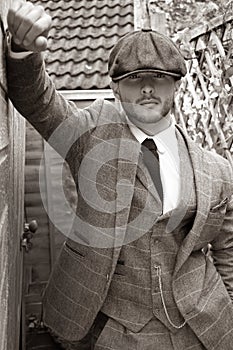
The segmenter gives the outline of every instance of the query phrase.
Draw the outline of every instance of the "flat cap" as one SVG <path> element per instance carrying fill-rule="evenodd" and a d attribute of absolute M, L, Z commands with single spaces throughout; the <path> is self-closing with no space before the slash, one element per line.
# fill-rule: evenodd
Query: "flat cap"
<path fill-rule="evenodd" d="M 133 73 L 142 72 L 161 72 L 173 76 L 177 79 L 179 79 L 186 74 L 186 66 L 184 58 L 178 48 L 170 38 L 156 31 L 149 29 L 144 29 L 130 33 L 121 38 L 113 48 L 109 57 L 108 67 L 109 75 L 114 82 L 124 78 Z"/>

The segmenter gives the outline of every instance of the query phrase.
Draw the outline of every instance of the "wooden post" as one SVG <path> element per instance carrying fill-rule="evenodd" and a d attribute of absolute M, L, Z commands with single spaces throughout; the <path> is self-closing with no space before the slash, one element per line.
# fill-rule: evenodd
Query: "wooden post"
<path fill-rule="evenodd" d="M 134 24 L 135 30 L 140 30 L 141 28 L 150 27 L 150 20 L 148 10 L 148 0 L 134 0 Z"/>
<path fill-rule="evenodd" d="M 142 28 L 150 28 L 164 34 L 167 34 L 167 30 L 166 15 L 162 8 L 157 4 L 163 2 L 161 1 L 159 2 L 155 0 L 134 0 L 134 22 L 135 30 L 138 30 Z"/>
<path fill-rule="evenodd" d="M 24 187 L 24 121 L 17 114 L 8 100 L 7 95 L 5 56 L 6 52 L 5 39 L 6 17 L 8 8 L 10 4 L 10 0 L 1 0 L 0 5 L 0 21 L 1 25 L 0 32 L 0 123 L 0 206 L 0 274 L 0 318 L 0 350 L 19 350 L 21 306 L 21 287 L 22 265 L 22 253 L 20 249 L 20 240 L 23 229 L 23 209 Z"/>
<path fill-rule="evenodd" d="M 162 8 L 159 6 L 158 5 L 158 1 L 152 0 L 148 0 L 148 10 L 150 19 L 150 23 L 151 29 L 155 30 L 161 33 L 166 35 L 167 34 L 166 15 Z"/>

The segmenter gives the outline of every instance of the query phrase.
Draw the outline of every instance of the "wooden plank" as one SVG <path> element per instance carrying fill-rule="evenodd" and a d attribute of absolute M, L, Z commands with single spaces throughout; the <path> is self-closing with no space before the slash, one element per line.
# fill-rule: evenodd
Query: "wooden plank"
<path fill-rule="evenodd" d="M 30 289 L 28 290 L 28 294 L 26 297 L 25 302 L 28 303 L 35 301 L 41 301 L 42 299 L 42 294 L 48 282 L 38 281 L 30 284 Z"/>
<path fill-rule="evenodd" d="M 44 216 L 45 214 L 47 217 L 47 213 L 43 207 L 44 206 L 37 206 L 35 207 L 27 207 L 27 216 L 33 219 L 35 219 L 39 217 L 39 218 Z"/>
<path fill-rule="evenodd" d="M 0 213 L 4 213 L 4 209 L 8 201 L 8 192 L 7 188 L 9 181 L 9 155 L 7 150 L 3 151 L 5 152 L 0 152 L 0 175 L 1 173 L 0 180 L 1 195 L 0 208 Z"/>
<path fill-rule="evenodd" d="M 5 32 L 4 28 L 6 28 L 6 22 L 5 18 L 7 9 L 6 1 L 3 1 L 0 5 L 0 50 L 0 83 L 1 89 L 3 89 L 6 93 L 7 89 L 6 76 L 5 70 L 6 72 L 5 56 L 4 58 L 5 52 L 5 44 L 4 40 L 5 36 Z"/>
<path fill-rule="evenodd" d="M 10 231 L 8 235 L 9 245 L 9 292 L 8 297 L 10 305 L 9 310 L 9 314 L 8 333 L 10 338 L 9 349 L 18 349 L 19 343 L 21 312 L 22 284 L 23 257 L 20 248 L 21 240 L 21 236 L 24 226 L 24 167 L 25 161 L 24 157 L 25 141 L 25 125 L 24 121 L 15 110 L 12 110 L 12 123 L 10 129 L 9 135 L 11 143 L 11 154 L 10 158 L 11 162 L 10 167 L 10 182 L 12 185 L 12 193 L 10 197 L 11 204 L 10 207 Z"/>
<path fill-rule="evenodd" d="M 40 185 L 38 179 L 31 179 L 30 181 L 26 180 L 25 186 L 26 196 L 27 198 L 27 194 L 30 193 L 35 193 L 39 194 L 38 197 L 38 203 L 40 199 L 41 202 L 40 191 Z"/>
<path fill-rule="evenodd" d="M 6 73 L 6 66 L 5 62 L 6 48 L 4 44 L 4 26 L 6 29 L 6 19 L 7 11 L 11 1 L 5 0 L 0 1 L 0 19 L 1 23 L 0 34 L 0 119 L 1 126 L 0 131 L 0 170 L 1 174 L 0 185 L 0 257 L 0 273 L 1 277 L 0 288 L 0 297 L 1 301 L 0 306 L 1 323 L 0 332 L 0 350 L 19 350 L 20 316 L 21 297 L 22 255 L 20 248 L 20 238 L 23 226 L 23 185 L 24 181 L 23 177 L 24 159 L 24 127 L 20 118 L 15 113 L 7 98 Z"/>
<path fill-rule="evenodd" d="M 135 30 L 139 30 L 139 29 L 147 27 L 148 29 L 150 26 L 150 19 L 147 5 L 148 1 L 149 0 L 134 0 L 134 24 Z"/>
<path fill-rule="evenodd" d="M 8 274 L 8 251 L 7 236 L 9 231 L 8 210 L 9 209 L 7 203 L 5 202 L 4 210 L 0 213 L 0 249 L 1 253 L 0 262 L 0 270 L 1 274 L 0 285 L 0 301 L 1 299 L 0 308 L 1 321 L 0 334 L 0 350 L 7 350 L 8 338 L 7 330 L 8 324 L 8 291 L 9 287 Z"/>
<path fill-rule="evenodd" d="M 155 30 L 165 35 L 167 34 L 167 24 L 166 15 L 164 11 L 157 5 L 155 1 L 147 0 L 147 4 L 150 20 L 150 25 L 151 29 Z"/>
<path fill-rule="evenodd" d="M 28 151 L 28 149 L 26 153 L 27 157 L 27 160 L 28 164 L 31 160 L 31 162 L 35 160 L 36 160 L 38 165 L 39 165 L 42 158 L 42 154 L 39 150 L 38 152 L 34 151 Z"/>
<path fill-rule="evenodd" d="M 212 31 L 210 37 L 210 42 L 212 41 L 216 46 L 222 58 L 225 58 L 226 54 L 221 41 L 219 37 L 218 36 L 215 31 Z"/>
<path fill-rule="evenodd" d="M 1 117 L 0 120 L 1 120 L 0 137 L 0 150 L 4 149 L 4 148 L 8 147 L 9 143 L 8 125 L 7 118 L 5 118 Z M 0 96 L 0 104 L 1 116 L 5 116 L 8 115 L 8 106 L 7 102 L 3 97 L 1 93 Z M 2 89 L 0 86 L 0 91 L 2 91 Z"/>
<path fill-rule="evenodd" d="M 231 22 L 233 21 L 233 14 L 229 11 L 227 15 L 222 15 L 211 20 L 208 24 L 202 25 L 199 26 L 193 29 L 189 32 L 191 39 L 191 41 L 195 40 L 198 37 L 204 34 L 208 33 L 212 30 L 224 24 L 224 23 Z"/>
<path fill-rule="evenodd" d="M 50 276 L 51 270 L 50 266 L 50 262 L 46 263 L 47 262 L 41 263 L 38 266 L 38 262 L 37 260 L 37 264 L 33 265 L 32 266 L 33 279 L 32 280 L 33 283 L 38 282 L 44 281 L 48 281 L 48 280 Z M 31 285 L 29 285 L 29 292 L 31 288 Z M 46 254 L 49 255 L 49 253 Z"/>

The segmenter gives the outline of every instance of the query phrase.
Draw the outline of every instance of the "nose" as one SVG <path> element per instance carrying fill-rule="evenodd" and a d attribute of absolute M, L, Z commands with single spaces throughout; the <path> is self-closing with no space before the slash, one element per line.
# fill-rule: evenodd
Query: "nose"
<path fill-rule="evenodd" d="M 143 95 L 149 95 L 153 94 L 154 90 L 154 87 L 152 83 L 148 81 L 147 82 L 146 80 L 142 86 L 141 91 Z"/>

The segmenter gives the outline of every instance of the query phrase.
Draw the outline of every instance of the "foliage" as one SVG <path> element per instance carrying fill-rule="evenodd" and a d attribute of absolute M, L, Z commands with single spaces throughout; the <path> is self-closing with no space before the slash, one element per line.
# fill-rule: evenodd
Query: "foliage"
<path fill-rule="evenodd" d="M 182 0 L 184 1 L 176 0 L 163 0 L 158 2 L 158 4 L 162 10 L 166 13 L 170 34 L 176 33 L 186 28 L 192 28 L 200 24 L 207 24 L 213 18 L 220 15 L 226 15 L 233 12 L 233 0 Z"/>

